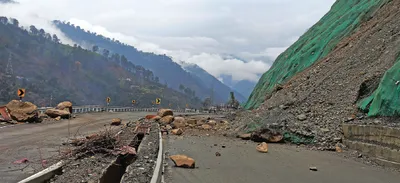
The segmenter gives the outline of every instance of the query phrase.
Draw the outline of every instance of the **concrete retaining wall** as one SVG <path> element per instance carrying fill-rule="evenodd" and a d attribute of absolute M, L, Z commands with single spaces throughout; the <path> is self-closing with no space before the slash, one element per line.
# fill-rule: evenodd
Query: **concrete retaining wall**
<path fill-rule="evenodd" d="M 367 125 L 343 124 L 343 130 L 345 139 L 344 139 L 343 143 L 351 149 L 357 150 L 364 154 L 368 155 L 375 158 L 377 162 L 385 166 L 390 166 L 400 168 L 400 128 L 387 127 L 381 126 Z"/>
<path fill-rule="evenodd" d="M 396 128 L 380 126 L 366 125 L 345 124 L 344 123 L 343 128 L 344 135 L 346 139 L 350 139 L 367 141 L 376 142 L 380 144 L 385 144 L 389 146 L 395 146 L 400 147 L 400 128 Z"/>

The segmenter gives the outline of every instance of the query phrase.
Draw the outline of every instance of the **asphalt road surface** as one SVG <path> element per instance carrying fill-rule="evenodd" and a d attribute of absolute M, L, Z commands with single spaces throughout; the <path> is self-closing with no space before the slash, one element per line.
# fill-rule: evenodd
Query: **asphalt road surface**
<path fill-rule="evenodd" d="M 4 127 L 0 129 L 0 183 L 8 183 L 17 182 L 39 171 L 44 167 L 49 166 L 56 158 L 62 150 L 61 143 L 67 141 L 68 137 L 83 136 L 109 128 L 112 118 L 121 118 L 123 123 L 143 117 L 150 113 L 140 112 L 126 112 L 122 113 L 104 113 L 82 114 L 78 115 L 78 117 L 69 121 L 67 120 L 38 124 L 26 124 Z M 15 164 L 12 162 L 26 157 L 30 162 L 21 164 Z M 117 130 L 121 127 L 111 127 Z M 109 125 L 107 127 L 103 125 Z"/>
<path fill-rule="evenodd" d="M 165 139 L 166 153 L 170 155 L 179 154 L 184 154 L 195 159 L 197 168 L 193 169 L 175 168 L 173 162 L 166 157 L 168 165 L 165 171 L 167 183 L 260 183 L 264 182 L 273 183 L 377 183 L 399 183 L 400 179 L 400 173 L 370 166 L 354 160 L 350 158 L 346 158 L 330 152 L 323 152 L 313 151 L 286 145 L 269 144 L 269 152 L 265 154 L 255 151 L 256 143 L 248 141 L 242 141 L 220 137 L 204 136 L 200 137 L 194 136 L 185 136 L 183 137 L 171 136 Z M 319 171 L 309 171 L 310 166 L 316 166 Z M 220 157 L 215 156 L 216 152 L 222 153 Z M 222 148 L 223 144 L 227 148 Z"/>

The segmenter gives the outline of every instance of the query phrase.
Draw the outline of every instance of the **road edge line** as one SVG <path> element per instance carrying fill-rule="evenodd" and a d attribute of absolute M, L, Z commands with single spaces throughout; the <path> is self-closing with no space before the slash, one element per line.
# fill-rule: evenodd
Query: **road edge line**
<path fill-rule="evenodd" d="M 47 168 L 33 175 L 18 182 L 19 183 L 39 183 L 43 182 L 50 179 L 49 178 L 49 177 L 53 177 L 56 173 L 55 172 L 62 168 L 63 164 L 64 166 L 64 161 L 59 161 L 58 163 L 54 164 Z"/>
<path fill-rule="evenodd" d="M 163 158 L 164 160 L 163 153 L 162 135 L 161 132 L 160 127 L 161 126 L 157 125 L 159 132 L 159 147 L 157 159 L 156 164 L 156 166 L 154 170 L 152 178 L 150 182 L 151 183 L 159 183 L 161 180 L 161 178 L 163 175 L 162 167 L 163 163 Z"/>

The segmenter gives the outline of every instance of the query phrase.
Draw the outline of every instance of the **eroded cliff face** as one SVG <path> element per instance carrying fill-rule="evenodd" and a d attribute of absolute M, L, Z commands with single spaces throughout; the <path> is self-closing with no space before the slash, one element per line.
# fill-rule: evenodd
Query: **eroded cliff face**
<path fill-rule="evenodd" d="M 397 92 L 400 78 L 399 64 L 396 64 L 399 59 L 400 46 L 400 0 L 386 1 L 350 1 L 338 0 L 328 14 L 298 41 L 278 58 L 272 69 L 265 74 L 258 84 L 249 101 L 247 107 L 257 109 L 242 115 L 237 124 L 245 131 L 252 131 L 262 128 L 275 128 L 285 133 L 305 139 L 311 139 L 324 149 L 334 149 L 336 143 L 342 136 L 341 124 L 350 122 L 359 123 L 391 123 L 393 118 L 367 118 L 368 115 L 396 115 L 398 110 L 393 108 L 394 104 L 399 100 Z M 328 18 L 337 14 L 341 6 L 347 11 L 333 22 Z M 329 29 L 320 29 L 328 20 L 333 27 Z M 366 110 L 379 111 L 378 113 L 365 113 L 358 108 L 361 107 Z M 351 22 L 346 29 L 337 29 L 345 22 Z M 320 34 L 310 34 L 319 30 Z M 347 8 L 353 3 L 352 8 Z M 248 120 L 250 118 L 258 120 Z"/>
<path fill-rule="evenodd" d="M 362 23 L 367 21 L 375 14 L 377 10 L 388 2 L 388 0 L 366 0 L 362 1 L 354 0 L 338 0 L 332 7 L 330 11 L 317 23 L 306 32 L 303 36 L 277 58 L 270 70 L 265 73 L 260 80 L 249 98 L 245 106 L 246 109 L 253 109 L 259 107 L 265 100 L 265 98 L 275 91 L 281 84 L 285 84 L 287 81 L 300 72 L 301 72 L 319 60 L 326 57 L 329 53 L 337 47 L 338 43 L 350 35 L 355 33 Z"/>

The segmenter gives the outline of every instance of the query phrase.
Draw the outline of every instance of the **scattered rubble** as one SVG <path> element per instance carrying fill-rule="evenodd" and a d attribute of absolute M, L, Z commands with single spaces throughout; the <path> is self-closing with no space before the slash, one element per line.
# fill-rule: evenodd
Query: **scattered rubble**
<path fill-rule="evenodd" d="M 183 133 L 182 129 L 178 128 L 179 129 L 173 129 L 171 132 L 172 134 L 177 135 L 182 135 Z"/>
<path fill-rule="evenodd" d="M 267 143 L 264 142 L 260 144 L 256 147 L 256 150 L 263 153 L 267 153 L 268 151 L 268 147 Z"/>
<path fill-rule="evenodd" d="M 203 128 L 201 129 L 208 130 L 212 129 L 212 126 L 211 126 L 207 124 L 203 124 L 201 127 Z"/>
<path fill-rule="evenodd" d="M 184 118 L 182 117 L 175 117 L 173 123 L 172 121 L 173 128 L 185 128 L 186 126 L 186 122 Z"/>
<path fill-rule="evenodd" d="M 185 155 L 173 155 L 169 157 L 171 158 L 170 159 L 174 162 L 175 166 L 185 168 L 195 168 L 195 160 Z"/>

